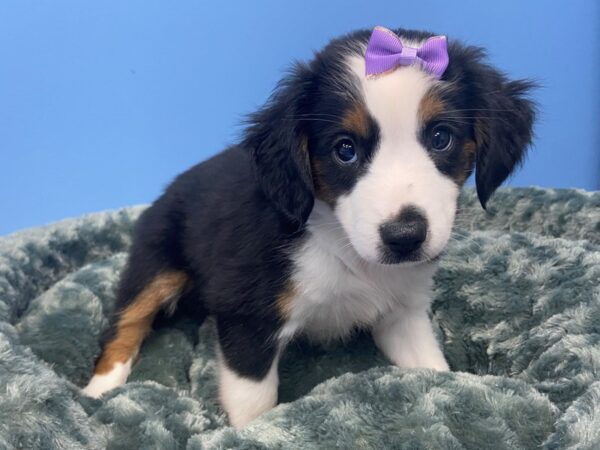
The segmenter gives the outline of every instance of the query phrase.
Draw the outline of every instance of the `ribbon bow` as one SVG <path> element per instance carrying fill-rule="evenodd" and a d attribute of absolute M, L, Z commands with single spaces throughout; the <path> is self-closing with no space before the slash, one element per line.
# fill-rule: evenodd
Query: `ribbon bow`
<path fill-rule="evenodd" d="M 414 48 L 403 45 L 399 37 L 392 31 L 383 27 L 377 26 L 373 31 L 368 44 L 365 55 L 366 69 L 367 76 L 380 75 L 394 70 L 399 66 L 406 66 L 417 64 L 426 72 L 438 79 L 442 76 L 448 65 L 449 59 L 447 49 L 447 41 L 445 36 L 435 36 L 426 40 L 420 48 Z"/>

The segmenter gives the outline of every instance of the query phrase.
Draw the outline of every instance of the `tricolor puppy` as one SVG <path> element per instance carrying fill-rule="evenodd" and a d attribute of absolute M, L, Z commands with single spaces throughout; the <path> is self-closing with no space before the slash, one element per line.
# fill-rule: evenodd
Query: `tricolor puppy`
<path fill-rule="evenodd" d="M 121 279 L 113 325 L 85 393 L 96 397 L 124 382 L 158 311 L 183 311 L 201 321 L 207 313 L 216 317 L 218 333 L 220 399 L 234 427 L 242 426 L 276 405 L 278 385 L 277 362 L 287 343 L 300 333 L 322 341 L 346 336 L 357 328 L 370 329 L 378 347 L 397 366 L 448 370 L 448 365 L 433 334 L 429 317 L 432 280 L 437 261 L 450 237 L 461 186 L 475 168 L 477 192 L 482 206 L 522 159 L 531 139 L 534 108 L 527 96 L 532 84 L 527 81 L 511 81 L 484 61 L 484 51 L 423 32 L 377 28 L 373 31 L 359 31 L 332 41 L 307 64 L 297 64 L 262 109 L 252 115 L 241 142 L 180 175 L 138 220 L 127 267 Z"/>

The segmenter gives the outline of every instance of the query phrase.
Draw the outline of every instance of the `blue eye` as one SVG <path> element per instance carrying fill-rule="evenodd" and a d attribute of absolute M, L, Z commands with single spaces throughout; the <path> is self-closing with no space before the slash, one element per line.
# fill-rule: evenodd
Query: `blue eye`
<path fill-rule="evenodd" d="M 354 144 L 351 139 L 345 138 L 337 142 L 334 148 L 334 154 L 338 161 L 343 164 L 349 164 L 353 163 L 357 160 L 357 156 Z"/>
<path fill-rule="evenodd" d="M 452 146 L 454 139 L 452 132 L 447 127 L 441 126 L 437 126 L 432 129 L 431 135 L 431 148 L 438 152 L 446 151 Z"/>

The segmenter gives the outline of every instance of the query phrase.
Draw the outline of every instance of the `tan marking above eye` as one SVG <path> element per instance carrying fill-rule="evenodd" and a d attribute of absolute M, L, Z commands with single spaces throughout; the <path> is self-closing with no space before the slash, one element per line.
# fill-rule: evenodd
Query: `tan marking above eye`
<path fill-rule="evenodd" d="M 420 102 L 418 113 L 419 120 L 421 124 L 425 124 L 443 112 L 446 106 L 442 99 L 438 95 L 435 90 L 429 90 L 423 97 Z"/>
<path fill-rule="evenodd" d="M 369 132 L 369 116 L 364 105 L 357 103 L 345 112 L 342 121 L 342 125 L 346 130 L 350 131 L 358 136 L 366 137 Z"/>

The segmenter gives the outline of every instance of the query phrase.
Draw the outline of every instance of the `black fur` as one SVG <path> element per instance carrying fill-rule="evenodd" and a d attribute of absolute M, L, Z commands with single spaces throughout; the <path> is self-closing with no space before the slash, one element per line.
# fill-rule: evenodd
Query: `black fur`
<path fill-rule="evenodd" d="M 280 319 L 275 306 L 276 298 L 284 288 L 290 269 L 289 253 L 301 238 L 303 233 L 289 234 L 278 210 L 266 196 L 253 171 L 249 149 L 238 146 L 229 149 L 209 160 L 192 168 L 178 177 L 158 200 L 142 215 L 137 224 L 127 266 L 121 280 L 117 303 L 117 311 L 123 309 L 160 271 L 181 270 L 187 273 L 191 280 L 190 293 L 179 300 L 177 308 L 184 308 L 202 320 L 206 313 L 216 316 L 222 349 L 229 366 L 239 374 L 249 377 L 261 377 L 267 370 L 274 355 L 269 344 L 262 350 L 262 341 L 266 342 L 280 326 Z"/>

